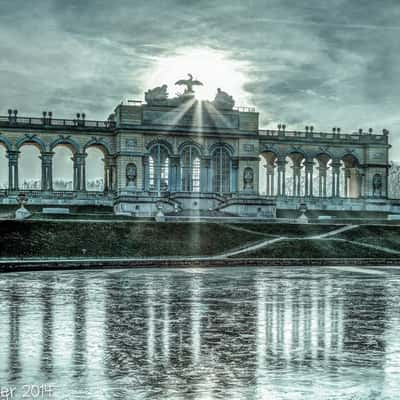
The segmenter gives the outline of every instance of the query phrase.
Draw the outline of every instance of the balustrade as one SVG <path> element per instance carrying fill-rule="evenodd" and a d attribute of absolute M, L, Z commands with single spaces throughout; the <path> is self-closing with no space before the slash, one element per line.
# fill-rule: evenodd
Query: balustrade
<path fill-rule="evenodd" d="M 115 127 L 115 121 L 94 121 L 82 119 L 55 119 L 47 117 L 40 118 L 38 117 L 20 117 L 15 115 L 10 115 L 8 116 L 0 116 L 0 127 L 14 127 L 18 126 L 25 127 L 33 127 L 44 126 L 49 129 L 52 126 L 56 127 L 75 128 L 94 128 L 104 130 L 113 130 Z"/>

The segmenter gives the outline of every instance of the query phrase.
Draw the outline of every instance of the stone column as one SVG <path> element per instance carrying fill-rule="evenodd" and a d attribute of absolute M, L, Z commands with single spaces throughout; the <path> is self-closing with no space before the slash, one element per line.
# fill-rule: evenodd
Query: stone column
<path fill-rule="evenodd" d="M 214 186 L 213 180 L 214 176 L 214 167 L 212 162 L 210 158 L 210 161 L 208 171 L 208 192 L 213 192 Z"/>
<path fill-rule="evenodd" d="M 8 151 L 7 156 L 8 160 L 9 160 L 8 164 L 9 172 L 9 178 L 8 189 L 11 190 L 18 190 L 18 159 L 20 152 L 18 151 Z"/>
<path fill-rule="evenodd" d="M 86 153 L 75 153 L 73 157 L 72 158 L 73 162 L 74 180 L 74 190 L 77 191 L 85 191 L 86 189 L 86 178 L 85 163 Z"/>
<path fill-rule="evenodd" d="M 340 192 L 339 189 L 340 165 L 341 167 L 340 162 L 332 162 L 332 197 L 339 197 Z"/>
<path fill-rule="evenodd" d="M 325 166 L 321 166 L 318 168 L 319 172 L 319 196 L 322 197 L 326 197 L 327 195 L 327 187 L 326 183 L 327 173 L 327 169 L 326 164 Z"/>
<path fill-rule="evenodd" d="M 178 156 L 170 156 L 169 161 L 169 178 L 168 187 L 169 191 L 174 192 L 179 191 L 180 183 L 180 178 L 179 180 L 180 172 L 180 157 Z"/>
<path fill-rule="evenodd" d="M 49 191 L 53 190 L 52 175 L 52 161 L 54 153 L 52 152 L 42 152 L 40 157 L 41 161 L 41 171 L 42 169 L 41 178 L 41 190 L 44 191 Z"/>
<path fill-rule="evenodd" d="M 321 167 L 318 167 L 318 196 L 321 197 L 322 197 L 323 190 L 322 187 L 322 182 Z"/>
<path fill-rule="evenodd" d="M 277 164 L 278 166 L 278 196 L 285 196 L 285 177 L 286 161 L 284 160 L 278 160 Z"/>
<path fill-rule="evenodd" d="M 269 196 L 270 188 L 269 175 L 268 168 L 268 164 L 262 166 L 265 168 L 266 185 L 266 196 Z"/>
<path fill-rule="evenodd" d="M 351 169 L 349 168 L 344 168 L 344 197 L 346 198 L 350 197 L 349 195 L 350 190 L 349 185 L 349 178 L 351 178 Z"/>
<path fill-rule="evenodd" d="M 277 195 L 280 196 L 282 195 L 281 186 L 281 174 L 278 168 L 277 181 Z"/>
<path fill-rule="evenodd" d="M 296 172 L 297 167 L 294 165 L 292 165 L 292 179 L 293 177 L 292 186 L 292 196 L 295 196 L 296 194 L 296 180 L 297 170 Z"/>
<path fill-rule="evenodd" d="M 304 180 L 304 195 L 305 197 L 309 197 L 309 190 L 311 183 L 309 180 L 309 171 L 307 166 L 305 167 Z M 300 179 L 300 187 L 301 185 L 301 177 Z"/>
<path fill-rule="evenodd" d="M 200 161 L 200 192 L 210 192 L 212 191 L 211 186 L 212 182 L 211 167 L 211 159 L 208 157 L 202 157 Z"/>
<path fill-rule="evenodd" d="M 266 196 L 274 196 L 275 174 L 275 166 L 273 160 L 272 162 L 268 162 L 264 167 L 266 168 Z M 279 173 L 278 175 L 278 188 L 279 186 Z"/>
<path fill-rule="evenodd" d="M 116 191 L 117 177 L 117 166 L 114 158 L 113 163 L 111 166 L 110 175 L 110 189 L 112 192 Z"/>
<path fill-rule="evenodd" d="M 239 160 L 237 159 L 233 159 L 231 163 L 231 177 L 230 188 L 230 192 L 235 193 L 238 191 L 238 176 L 239 164 Z"/>
<path fill-rule="evenodd" d="M 338 168 L 337 168 L 332 165 L 332 189 L 331 193 L 332 197 L 337 197 L 336 190 L 336 186 L 337 188 L 336 182 L 338 174 L 338 171 L 337 173 Z"/>
<path fill-rule="evenodd" d="M 270 190 L 271 196 L 274 196 L 275 194 L 275 168 L 276 168 L 274 164 L 271 164 L 270 169 Z"/>
<path fill-rule="evenodd" d="M 109 192 L 111 192 L 115 191 L 115 177 L 114 179 L 115 173 L 115 161 L 113 157 L 109 165 L 109 171 L 108 184 L 108 188 Z"/>
<path fill-rule="evenodd" d="M 176 182 L 175 189 L 178 193 L 179 192 L 182 190 L 182 175 L 181 160 L 180 155 L 178 158 L 177 156 L 176 173 Z M 192 168 L 192 183 L 193 185 L 193 161 L 191 166 Z M 192 184 L 191 186 L 192 192 L 193 190 L 193 186 Z"/>
<path fill-rule="evenodd" d="M 297 166 L 296 164 L 293 164 L 293 196 L 300 196 L 301 176 L 301 169 L 302 167 L 298 162 Z"/>
<path fill-rule="evenodd" d="M 82 158 L 82 162 L 81 166 L 82 172 L 81 185 L 81 189 L 82 191 L 86 191 L 86 165 L 85 161 L 87 154 L 85 153 Z"/>
<path fill-rule="evenodd" d="M 150 156 L 146 155 L 142 157 L 143 175 L 143 190 L 145 191 L 149 191 L 149 157 Z"/>
<path fill-rule="evenodd" d="M 363 196 L 363 189 L 362 185 L 364 172 L 362 168 L 358 168 L 357 172 L 358 184 L 358 198 L 362 198 Z"/>
<path fill-rule="evenodd" d="M 115 181 L 114 183 L 115 167 L 115 158 L 112 156 L 106 156 L 104 159 L 104 192 L 114 191 Z"/>
<path fill-rule="evenodd" d="M 102 161 L 104 161 L 104 179 L 104 192 L 108 192 L 109 190 L 110 171 L 110 167 L 108 163 L 106 158 Z"/>
<path fill-rule="evenodd" d="M 313 195 L 313 167 L 314 165 L 313 160 L 306 160 L 305 165 L 305 196 L 308 197 L 312 197 Z"/>

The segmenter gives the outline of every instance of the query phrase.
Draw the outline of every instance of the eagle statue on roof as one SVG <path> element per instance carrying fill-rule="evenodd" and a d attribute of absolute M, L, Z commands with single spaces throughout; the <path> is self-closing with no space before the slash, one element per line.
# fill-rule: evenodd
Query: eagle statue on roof
<path fill-rule="evenodd" d="M 184 92 L 184 94 L 192 94 L 194 93 L 193 88 L 193 86 L 197 86 L 202 85 L 204 84 L 198 80 L 194 80 L 192 74 L 188 73 L 189 79 L 183 79 L 179 80 L 174 84 L 177 85 L 182 85 L 186 86 L 186 88 Z"/>

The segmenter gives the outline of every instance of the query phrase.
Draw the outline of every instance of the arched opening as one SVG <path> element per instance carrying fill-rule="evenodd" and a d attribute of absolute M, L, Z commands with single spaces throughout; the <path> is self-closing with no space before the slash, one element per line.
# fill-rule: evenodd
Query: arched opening
<path fill-rule="evenodd" d="M 214 150 L 212 154 L 213 184 L 213 191 L 217 193 L 226 193 L 230 192 L 230 184 L 231 166 L 231 162 L 230 155 L 227 149 L 223 147 L 219 147 Z"/>
<path fill-rule="evenodd" d="M 7 189 L 8 187 L 8 178 L 9 180 L 8 173 L 8 167 L 7 150 L 5 146 L 0 144 L 0 189 Z"/>
<path fill-rule="evenodd" d="M 340 173 L 339 188 L 340 188 L 339 193 L 340 197 L 351 198 L 356 198 L 360 197 L 360 185 L 359 164 L 357 158 L 350 154 L 344 156 L 341 161 Z"/>
<path fill-rule="evenodd" d="M 277 157 L 275 153 L 269 151 L 261 153 L 260 157 L 259 170 L 259 190 L 260 194 L 268 196 L 276 196 L 278 192 L 277 177 Z"/>
<path fill-rule="evenodd" d="M 36 144 L 26 143 L 21 146 L 19 150 L 20 151 L 18 163 L 18 174 L 19 188 L 25 190 L 41 190 L 41 167 L 40 150 Z"/>
<path fill-rule="evenodd" d="M 313 196 L 320 197 L 328 197 L 332 196 L 332 166 L 331 168 L 332 161 L 329 155 L 325 154 L 318 154 L 313 160 Z"/>
<path fill-rule="evenodd" d="M 200 192 L 200 154 L 198 149 L 194 146 L 188 146 L 184 148 L 181 154 L 181 190 L 187 192 Z"/>
<path fill-rule="evenodd" d="M 93 145 L 86 149 L 85 169 L 86 175 L 86 190 L 89 191 L 100 192 L 104 191 L 105 154 L 102 147 L 97 146 Z"/>
<path fill-rule="evenodd" d="M 158 192 L 167 191 L 169 186 L 169 154 L 168 150 L 164 145 L 160 144 L 156 144 L 150 149 L 149 164 L 149 180 L 150 190 Z"/>
<path fill-rule="evenodd" d="M 74 190 L 73 173 L 73 153 L 70 147 L 66 145 L 57 145 L 53 150 L 52 173 L 52 177 L 53 189 L 59 191 L 70 191 Z"/>
<path fill-rule="evenodd" d="M 305 196 L 305 169 L 304 165 L 305 159 L 303 154 L 296 152 L 289 154 L 286 158 L 286 180 L 285 184 L 286 190 L 286 194 L 290 196 Z"/>

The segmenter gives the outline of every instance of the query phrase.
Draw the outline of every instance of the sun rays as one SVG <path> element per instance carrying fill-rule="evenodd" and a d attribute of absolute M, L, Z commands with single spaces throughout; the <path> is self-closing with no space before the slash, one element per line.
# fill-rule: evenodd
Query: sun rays
<path fill-rule="evenodd" d="M 170 55 L 165 55 L 155 58 L 153 65 L 143 79 L 143 88 L 159 88 L 163 85 L 168 102 L 177 106 L 152 121 L 158 125 L 163 126 L 165 130 L 179 129 L 183 127 L 190 128 L 192 132 L 201 132 L 205 129 L 225 129 L 238 128 L 238 118 L 232 117 L 230 112 L 220 109 L 219 105 L 213 103 L 220 91 L 227 90 L 236 105 L 247 105 L 251 103 L 247 93 L 244 89 L 245 85 L 249 80 L 248 73 L 251 69 L 248 63 L 237 60 L 231 53 L 207 47 L 195 48 L 182 47 Z M 180 86 L 175 84 L 189 80 L 181 79 L 189 75 L 190 81 L 198 82 L 192 90 L 187 88 L 183 93 Z"/>
<path fill-rule="evenodd" d="M 236 127 L 234 121 L 227 118 L 224 112 L 217 109 L 210 101 L 199 101 L 194 96 L 173 109 L 152 120 L 152 123 L 158 125 L 163 126 L 166 131 L 168 131 L 182 127 L 188 128 L 195 132 L 201 132 L 208 128 L 215 129 L 215 128 L 228 129 Z"/>
<path fill-rule="evenodd" d="M 172 109 L 168 112 L 162 114 L 159 118 L 154 120 L 153 123 L 160 125 L 165 125 L 167 130 L 173 129 L 181 124 L 184 117 L 193 106 L 196 102 L 195 98 L 191 98 L 178 106 Z"/>
<path fill-rule="evenodd" d="M 247 73 L 250 69 L 249 63 L 237 60 L 229 53 L 207 47 L 197 48 L 188 48 L 184 47 L 179 49 L 173 54 L 156 58 L 155 57 L 153 66 L 144 77 L 143 84 L 145 88 L 149 88 L 157 86 L 163 83 L 167 84 L 170 97 L 181 94 L 181 89 L 174 84 L 177 80 L 191 73 L 195 79 L 199 79 L 203 84 L 203 86 L 196 86 L 196 98 L 199 100 L 213 100 L 218 88 L 224 88 L 232 94 L 238 104 L 249 104 L 249 100 L 248 95 L 244 89 L 244 86 L 249 80 Z"/>

